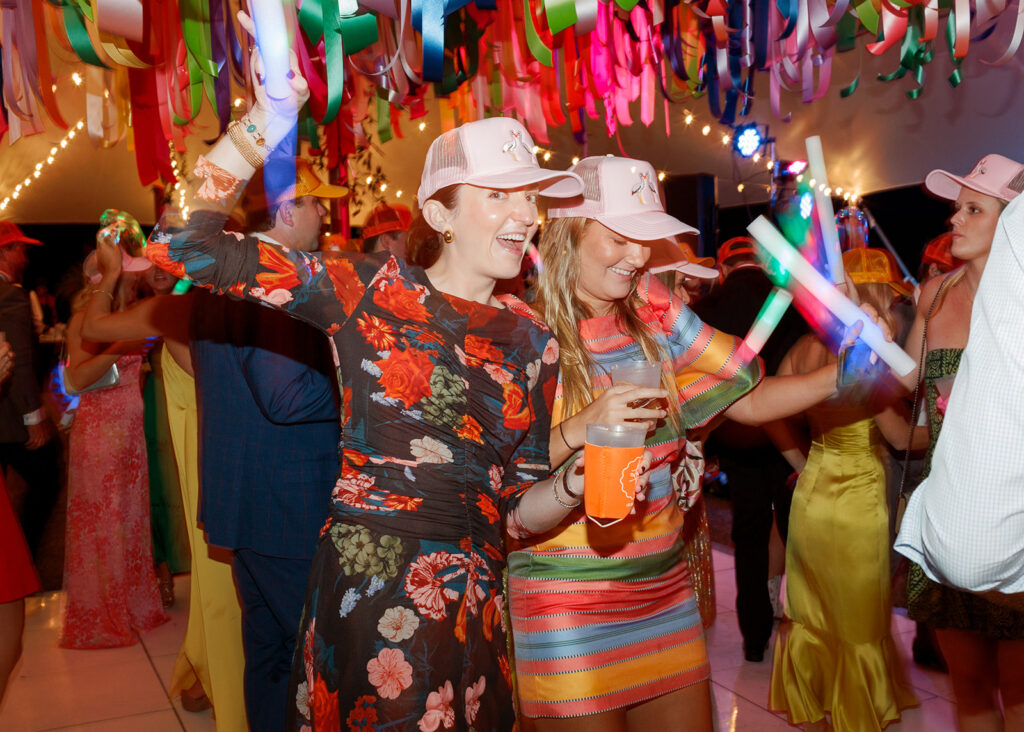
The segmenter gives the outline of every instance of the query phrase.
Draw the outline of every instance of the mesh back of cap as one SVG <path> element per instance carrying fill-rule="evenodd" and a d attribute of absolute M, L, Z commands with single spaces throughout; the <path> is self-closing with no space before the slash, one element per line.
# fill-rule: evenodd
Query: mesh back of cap
<path fill-rule="evenodd" d="M 441 135 L 432 143 L 427 155 L 421 180 L 420 206 L 438 190 L 449 185 L 462 182 L 468 174 L 469 162 L 464 150 L 459 130 L 455 129 Z"/>
<path fill-rule="evenodd" d="M 1019 193 L 1024 192 L 1024 167 L 1021 167 L 1017 174 L 1007 183 L 1007 187 Z"/>
<path fill-rule="evenodd" d="M 583 184 L 583 196 L 586 200 L 595 201 L 601 201 L 601 192 L 600 177 L 598 171 L 598 166 L 596 161 L 584 160 L 575 166 L 572 170 L 581 177 Z"/>

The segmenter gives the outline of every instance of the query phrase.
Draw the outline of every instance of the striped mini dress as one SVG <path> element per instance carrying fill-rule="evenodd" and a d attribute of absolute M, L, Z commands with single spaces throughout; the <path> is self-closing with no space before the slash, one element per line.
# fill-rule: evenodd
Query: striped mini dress
<path fill-rule="evenodd" d="M 702 625 L 683 551 L 683 516 L 673 488 L 673 472 L 683 455 L 685 440 L 668 421 L 648 438 L 647 447 L 654 457 L 646 501 L 637 504 L 637 513 L 608 528 L 597 527 L 577 508 L 555 529 L 516 544 L 508 557 L 509 609 L 513 631 L 519 711 L 527 717 L 573 717 L 629 707 L 707 679 L 710 673 Z M 759 360 L 742 357 L 739 340 L 707 326 L 655 278 L 644 277 L 638 289 L 646 303 L 637 313 L 654 332 L 676 381 L 682 423 L 688 428 L 703 425 L 756 385 L 762 376 Z M 598 366 L 592 376 L 595 397 L 612 384 L 608 370 L 616 364 L 645 358 L 639 346 L 619 328 L 615 315 L 581 321 L 581 333 Z M 555 394 L 552 427 L 563 419 L 560 382 Z"/>

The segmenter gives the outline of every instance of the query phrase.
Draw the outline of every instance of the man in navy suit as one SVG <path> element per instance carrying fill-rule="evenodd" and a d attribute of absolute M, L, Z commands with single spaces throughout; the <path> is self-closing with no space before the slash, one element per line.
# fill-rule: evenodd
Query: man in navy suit
<path fill-rule="evenodd" d="M 194 311 L 192 351 L 199 411 L 200 476 L 200 514 L 210 544 L 233 549 L 232 569 L 241 602 L 243 646 L 246 660 L 244 690 L 250 729 L 278 732 L 284 728 L 290 666 L 305 595 L 306 582 L 320 527 L 324 523 L 338 465 L 339 419 L 335 370 L 328 340 L 320 331 L 267 307 L 201 293 Z M 316 249 L 321 220 L 326 211 L 319 199 L 346 195 L 345 187 L 324 185 L 308 165 L 299 160 L 298 183 L 275 202 L 250 209 L 250 228 L 264 241 L 307 251 Z"/>

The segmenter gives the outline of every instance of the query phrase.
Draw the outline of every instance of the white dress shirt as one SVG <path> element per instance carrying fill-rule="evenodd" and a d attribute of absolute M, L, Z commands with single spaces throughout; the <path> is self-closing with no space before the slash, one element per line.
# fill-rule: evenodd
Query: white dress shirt
<path fill-rule="evenodd" d="M 1011 202 L 1001 216 L 986 266 L 974 300 L 968 343 L 962 355 L 934 453 L 930 475 L 910 497 L 895 549 L 920 565 L 934 581 L 977 592 L 994 591 L 1009 593 L 1024 592 L 1024 195 Z"/>

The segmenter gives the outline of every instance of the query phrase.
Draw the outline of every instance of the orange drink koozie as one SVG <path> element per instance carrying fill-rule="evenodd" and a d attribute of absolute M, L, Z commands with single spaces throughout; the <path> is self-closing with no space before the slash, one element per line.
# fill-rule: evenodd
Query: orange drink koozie
<path fill-rule="evenodd" d="M 643 457 L 644 447 L 612 447 L 586 444 L 584 454 L 584 493 L 586 514 L 592 518 L 603 519 L 621 519 L 628 515 L 633 507 L 636 483 Z"/>

